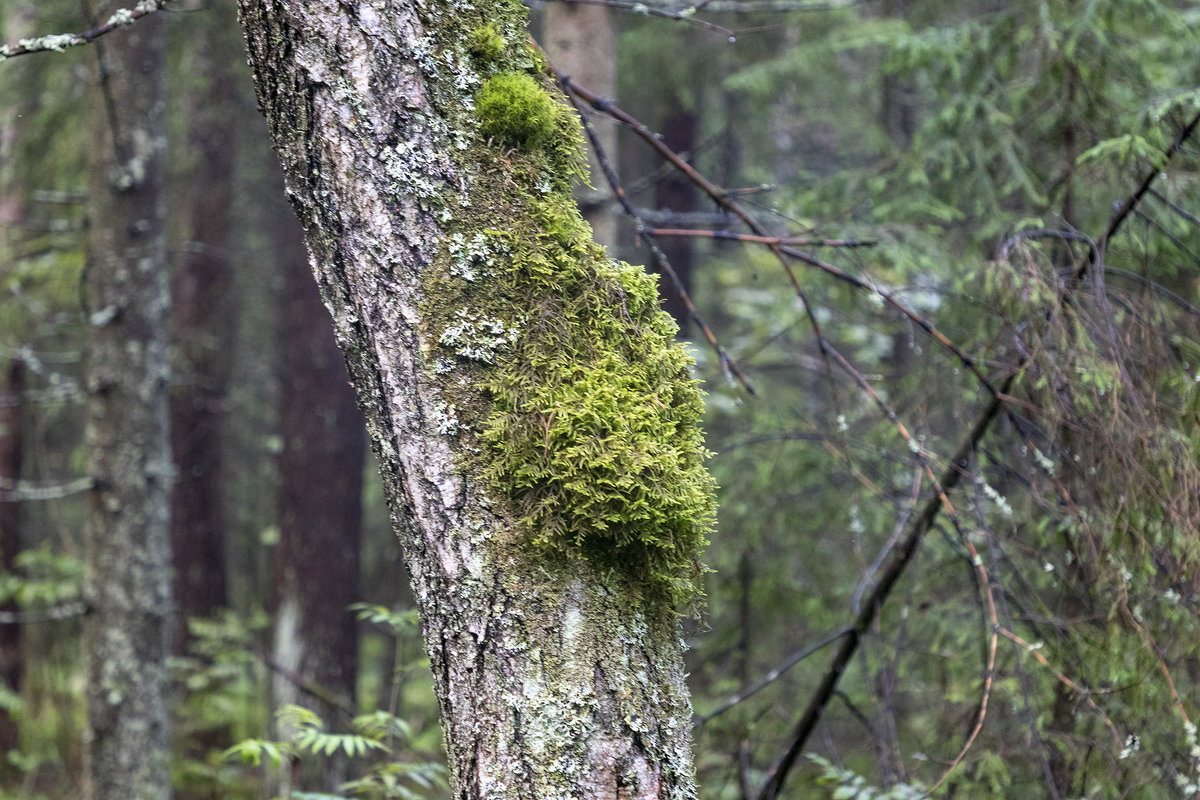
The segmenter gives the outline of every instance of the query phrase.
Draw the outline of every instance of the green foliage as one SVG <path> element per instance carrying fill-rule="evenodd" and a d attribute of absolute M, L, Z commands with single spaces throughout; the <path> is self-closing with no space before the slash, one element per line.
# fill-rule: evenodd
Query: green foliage
<path fill-rule="evenodd" d="M 326 732 L 323 720 L 309 709 L 294 705 L 287 705 L 276 712 L 277 719 L 281 727 L 293 731 L 291 742 L 298 753 L 322 754 L 329 756 L 340 751 L 351 757 L 356 757 L 374 749 L 386 751 L 390 749 L 378 739 L 359 734 L 336 734 Z M 375 719 L 370 718 L 371 731 L 378 732 L 380 727 Z"/>
<path fill-rule="evenodd" d="M 22 608 L 31 609 L 59 606 L 79 599 L 82 591 L 84 566 L 81 560 L 74 556 L 54 552 L 45 547 L 21 551 L 15 558 L 16 573 L 0 573 L 0 601 L 13 600 Z"/>
<path fill-rule="evenodd" d="M 423 800 L 447 789 L 445 770 L 441 765 L 430 763 L 411 763 L 389 762 L 376 767 L 364 777 L 347 783 L 343 788 L 350 795 L 371 800 Z"/>
<path fill-rule="evenodd" d="M 419 633 L 419 614 L 415 609 L 399 610 L 392 609 L 385 606 L 362 603 L 355 603 L 350 606 L 350 610 L 355 611 L 357 620 L 383 625 L 391 629 L 393 635 L 397 636 L 407 633 Z"/>
<path fill-rule="evenodd" d="M 281 728 L 291 731 L 290 739 L 282 742 L 253 738 L 240 741 L 224 753 L 224 757 L 256 766 L 264 765 L 278 770 L 294 759 L 332 756 L 340 752 L 350 759 L 368 762 L 364 775 L 341 786 L 348 796 L 375 800 L 422 800 L 446 788 L 444 769 L 440 764 L 371 758 L 393 752 L 387 741 L 405 741 L 412 732 L 407 723 L 384 711 L 377 711 L 354 719 L 354 733 L 333 733 L 326 731 L 324 721 L 311 710 L 300 706 L 288 705 L 276 712 Z M 344 800 L 342 796 L 292 792 L 289 800 L 325 798 Z"/>
<path fill-rule="evenodd" d="M 818 755 L 810 753 L 805 756 L 820 768 L 821 773 L 815 782 L 820 786 L 831 787 L 829 796 L 833 800 L 918 800 L 927 797 L 927 789 L 919 783 L 915 784 L 901 783 L 886 789 L 881 789 L 871 786 L 865 777 L 850 770 L 838 767 L 828 760 Z"/>

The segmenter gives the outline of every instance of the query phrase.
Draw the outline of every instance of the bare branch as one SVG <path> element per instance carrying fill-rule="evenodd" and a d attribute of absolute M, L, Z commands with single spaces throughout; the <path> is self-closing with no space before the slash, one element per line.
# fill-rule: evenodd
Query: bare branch
<path fill-rule="evenodd" d="M 0 478 L 0 502 L 46 501 L 60 499 L 92 489 L 94 484 L 92 478 L 81 478 L 61 484 L 48 485 L 18 480 L 16 481 Z"/>
<path fill-rule="evenodd" d="M 633 220 L 638 233 L 644 237 L 653 258 L 662 273 L 669 279 L 681 298 L 689 314 L 719 358 L 722 369 L 726 376 L 740 384 L 747 393 L 753 396 L 755 392 L 753 386 L 718 341 L 715 334 L 703 319 L 678 275 L 666 255 L 657 244 L 652 235 L 646 234 L 646 227 L 634 209 L 589 120 L 581 112 L 580 117 L 585 133 L 595 152 L 597 161 L 613 193 L 627 215 Z M 568 78 L 555 72 L 566 95 L 574 105 L 576 95 Z"/>
<path fill-rule="evenodd" d="M 876 242 L 868 240 L 829 239 L 805 237 L 776 237 L 742 234 L 720 230 L 676 229 L 650 228 L 646 233 L 658 236 L 669 236 L 719 239 L 753 243 L 817 247 L 857 248 L 874 246 Z"/>
<path fill-rule="evenodd" d="M 79 601 L 55 607 L 22 611 L 0 611 L 0 625 L 25 624 L 55 621 L 87 615 L 89 609 L 85 602 Z"/>
<path fill-rule="evenodd" d="M 696 10 L 695 6 L 675 9 L 664 7 L 658 7 L 642 2 L 629 2 L 625 0 L 556 0 L 560 2 L 583 5 L 600 5 L 641 15 L 662 17 L 691 24 L 727 36 L 730 42 L 735 41 L 736 37 L 733 31 L 705 20 L 697 19 L 692 16 Z"/>
<path fill-rule="evenodd" d="M 815 642 L 795 652 L 755 683 L 732 696 L 715 709 L 704 715 L 697 717 L 696 724 L 701 725 L 722 714 L 753 696 L 784 676 L 791 669 L 802 661 L 850 632 L 852 628 L 841 628 L 820 638 Z"/>
<path fill-rule="evenodd" d="M 176 0 L 141 0 L 131 9 L 119 9 L 113 13 L 105 23 L 79 33 L 69 33 L 51 34 L 39 37 L 22 39 L 14 44 L 0 46 L 0 62 L 17 56 L 40 52 L 62 52 L 67 49 L 88 44 L 117 29 L 131 24 L 141 18 L 161 10 Z"/>

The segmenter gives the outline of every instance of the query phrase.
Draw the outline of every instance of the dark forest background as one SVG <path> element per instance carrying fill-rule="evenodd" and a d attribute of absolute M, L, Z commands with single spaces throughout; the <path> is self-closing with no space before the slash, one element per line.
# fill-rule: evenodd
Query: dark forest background
<path fill-rule="evenodd" d="M 1142 0 L 891 0 L 814 4 L 784 0 L 715 0 L 688 5 L 533 3 L 531 30 L 579 90 L 574 93 L 620 193 L 598 162 L 579 200 L 614 255 L 662 271 L 664 302 L 694 346 L 721 505 L 704 610 L 683 622 L 696 713 L 696 758 L 703 798 L 916 798 L 935 785 L 940 797 L 1164 798 L 1200 797 L 1200 579 L 1200 142 L 1192 139 L 1200 103 L 1200 7 Z M 172 388 L 173 777 L 178 798 L 446 797 L 440 731 L 420 631 L 363 428 L 255 103 L 231 2 L 188 0 L 167 7 Z M 0 783 L 0 798 L 77 797 L 85 711 L 82 648 L 85 495 L 81 360 L 90 330 L 80 299 L 90 131 L 84 108 L 94 45 L 0 62 Z M 76 2 L 3 0 L 0 40 L 88 28 Z M 578 40 L 599 48 L 578 60 Z"/>

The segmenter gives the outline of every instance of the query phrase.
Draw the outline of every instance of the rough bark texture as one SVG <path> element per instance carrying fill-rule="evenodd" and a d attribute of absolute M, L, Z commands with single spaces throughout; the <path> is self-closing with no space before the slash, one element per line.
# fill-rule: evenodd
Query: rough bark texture
<path fill-rule="evenodd" d="M 616 100 L 616 29 L 613 10 L 603 5 L 589 5 L 564 2 L 550 2 L 545 6 L 543 45 L 555 68 L 601 97 Z M 588 157 L 595 187 L 592 191 L 581 185 L 576 192 L 586 219 L 592 227 L 596 241 L 615 252 L 617 244 L 617 220 L 610 201 L 611 195 L 595 160 L 597 156 L 588 143 Z M 596 119 L 594 131 L 607 158 L 614 167 L 618 162 L 616 125 L 607 119 Z"/>
<path fill-rule="evenodd" d="M 496 376 L 529 339 L 565 321 L 534 312 L 549 290 L 533 287 L 525 297 L 509 284 L 534 278 L 505 264 L 498 248 L 466 254 L 476 236 L 500 238 L 532 264 L 550 267 L 528 250 L 572 240 L 557 210 L 573 207 L 565 178 L 531 167 L 533 142 L 542 138 L 544 118 L 559 119 L 560 100 L 544 106 L 549 80 L 538 76 L 518 3 L 375 2 L 357 3 L 242 0 L 241 8 L 260 100 L 284 167 L 289 194 L 304 226 L 312 262 L 366 415 L 423 620 L 445 732 L 454 798 L 590 798 L 693 798 L 689 716 L 675 606 L 639 588 L 638 565 L 610 560 L 599 543 L 588 554 L 534 545 L 520 516 L 554 512 L 541 506 L 520 511 L 484 473 L 498 444 L 483 437 L 504 387 Z M 625 269 L 597 267 L 581 281 L 603 300 L 605 325 L 648 319 L 656 341 L 670 341 L 649 280 Z M 513 115 L 483 133 L 472 109 L 508 92 Z M 542 214 L 558 229 L 517 235 Z M 507 320 L 485 316 L 505 312 L 493 302 L 500 293 L 515 306 Z M 618 555 L 642 552 L 624 540 L 611 546 Z M 621 420 L 599 419 L 621 438 Z M 579 380 L 597 379 L 594 369 L 580 367 Z M 554 428 L 552 412 L 544 421 L 547 442 Z M 583 549 L 590 532 L 572 530 Z M 569 250 L 594 257 L 593 244 Z M 663 392 L 664 408 L 677 401 Z"/>
<path fill-rule="evenodd" d="M 276 554 L 274 659 L 291 674 L 321 688 L 337 704 L 317 701 L 302 694 L 293 681 L 277 673 L 272 684 L 273 705 L 296 704 L 312 708 L 333 727 L 340 730 L 348 723 L 341 708 L 355 708 L 358 639 L 356 623 L 348 605 L 360 601 L 359 558 L 362 521 L 362 477 L 365 453 L 363 420 L 326 312 L 310 272 L 301 229 L 289 213 L 273 230 L 282 278 L 281 392 L 280 431 L 284 442 L 280 460 L 280 539 Z M 297 775 L 292 788 L 333 793 L 346 778 L 344 761 L 335 761 L 324 771 Z"/>
<path fill-rule="evenodd" d="M 86 526 L 87 574 L 84 593 L 91 610 L 85 622 L 88 721 L 84 796 L 90 800 L 161 800 L 169 796 L 166 652 L 169 614 L 169 492 L 173 475 L 167 428 L 167 318 L 169 302 L 162 204 L 163 150 L 163 19 L 157 14 L 94 46 L 91 57 L 99 61 L 101 78 L 92 91 L 92 165 L 89 186 L 88 262 L 84 288 L 89 340 L 86 364 L 86 443 L 89 475 L 94 482 Z"/>
<path fill-rule="evenodd" d="M 219 3 L 194 20 L 191 31 L 193 70 L 205 80 L 188 102 L 188 157 L 193 159 L 186 181 L 189 190 L 183 200 L 192 227 L 172 284 L 173 382 L 170 411 L 172 449 L 178 474 L 172 493 L 171 540 L 174 571 L 173 590 L 177 613 L 173 634 L 173 653 L 183 653 L 188 636 L 187 619 L 210 616 L 228 603 L 225 548 L 226 512 L 222 489 L 223 437 L 227 418 L 234 338 L 237 327 L 233 288 L 234 267 L 230 261 L 236 136 L 237 97 L 232 70 L 239 53 L 235 29 Z"/>

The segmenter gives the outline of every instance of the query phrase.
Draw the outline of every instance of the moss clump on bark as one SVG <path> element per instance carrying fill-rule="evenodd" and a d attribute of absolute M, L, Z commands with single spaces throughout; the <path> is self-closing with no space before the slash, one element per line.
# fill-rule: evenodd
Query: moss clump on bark
<path fill-rule="evenodd" d="M 458 397 L 452 387 L 445 398 L 459 408 L 460 432 L 496 499 L 507 499 L 524 543 L 545 554 L 557 552 L 621 574 L 637 592 L 684 608 L 699 595 L 704 570 L 700 559 L 715 517 L 714 484 L 704 465 L 707 456 L 699 426 L 702 403 L 688 353 L 675 341 L 676 325 L 659 306 L 656 280 L 639 268 L 612 261 L 594 241 L 570 194 L 570 180 L 585 173 L 580 125 L 571 108 L 550 93 L 550 78 L 532 71 L 501 71 L 484 79 L 474 97 L 480 139 L 461 155 L 463 168 L 473 175 L 472 199 L 452 223 L 447 251 L 426 282 L 430 296 L 443 373 L 446 357 L 457 356 L 457 369 L 472 377 L 461 386 L 485 386 L 485 398 Z M 504 326 L 505 343 L 488 350 L 489 360 L 464 358 L 461 340 L 448 347 L 446 335 L 465 312 Z M 456 235 L 472 247 L 454 246 Z"/>
<path fill-rule="evenodd" d="M 493 403 L 481 421 L 481 455 L 485 476 L 495 495 L 507 498 L 530 542 L 537 547 L 587 559 L 598 567 L 620 571 L 645 593 L 684 607 L 699 594 L 703 569 L 699 560 L 714 518 L 713 482 L 703 464 L 707 456 L 699 426 L 702 404 L 687 352 L 674 340 L 676 325 L 659 306 L 656 280 L 639 268 L 613 261 L 593 241 L 569 194 L 558 192 L 525 200 L 510 227 L 493 235 L 508 259 L 489 280 L 488 298 L 477 296 L 473 305 L 485 313 L 501 314 L 515 334 L 512 344 L 496 354 L 495 369 L 482 378 Z"/>
<path fill-rule="evenodd" d="M 506 42 L 494 23 L 489 22 L 472 30 L 468 39 L 468 50 L 484 63 L 499 61 L 505 50 Z"/>
<path fill-rule="evenodd" d="M 486 79 L 476 95 L 476 107 L 484 134 L 512 147 L 527 151 L 532 151 L 550 143 L 559 132 L 557 123 L 559 109 L 544 89 L 530 75 L 514 72 L 499 73 Z"/>
<path fill-rule="evenodd" d="M 475 105 L 481 133 L 497 145 L 529 157 L 517 160 L 519 166 L 533 167 L 522 176 L 533 181 L 526 186 L 533 188 L 539 184 L 561 190 L 568 189 L 573 178 L 586 176 L 583 158 L 581 126 L 574 112 L 547 91 L 548 80 L 543 76 L 536 77 L 525 72 L 502 72 L 485 79 L 475 95 Z"/>

